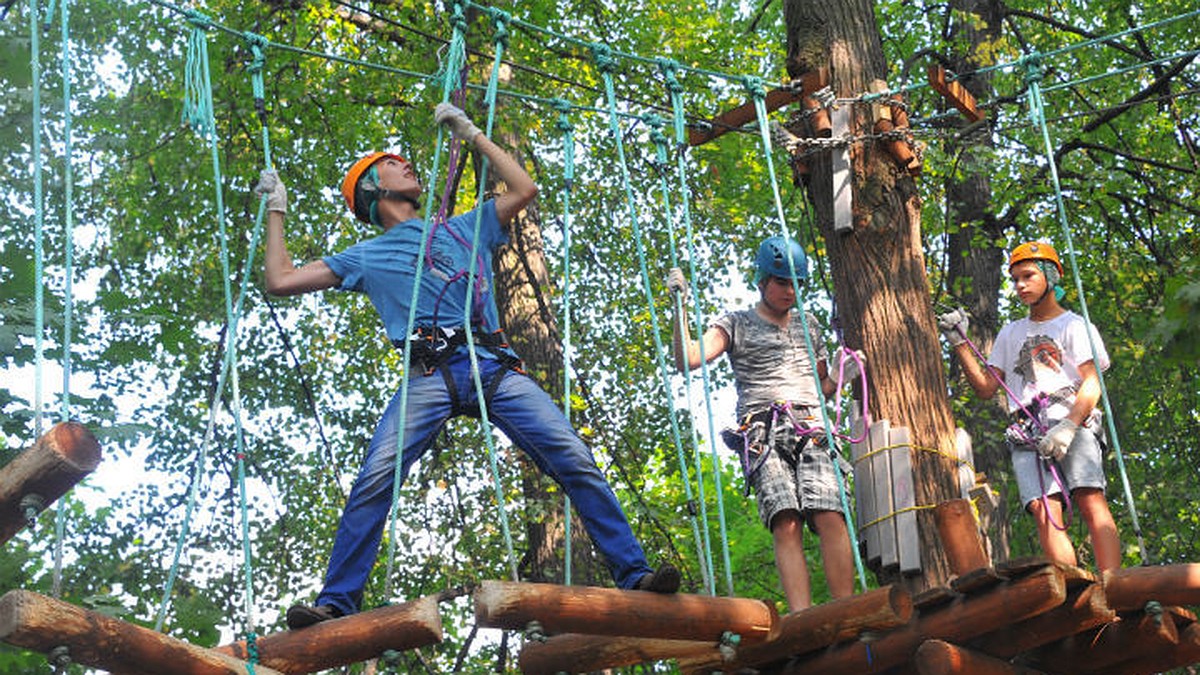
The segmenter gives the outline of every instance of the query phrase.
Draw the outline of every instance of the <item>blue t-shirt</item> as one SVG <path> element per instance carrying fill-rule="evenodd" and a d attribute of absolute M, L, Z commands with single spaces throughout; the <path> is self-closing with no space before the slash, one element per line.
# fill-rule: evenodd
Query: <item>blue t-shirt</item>
<path fill-rule="evenodd" d="M 450 218 L 444 225 L 430 226 L 431 240 L 426 251 L 414 327 L 463 328 L 466 302 L 473 301 L 471 320 L 477 330 L 490 333 L 500 329 L 497 309 L 492 291 L 492 266 L 494 250 L 509 239 L 498 221 L 494 200 L 487 200 L 481 208 Z M 389 338 L 394 341 L 403 341 L 409 326 L 409 313 L 424 221 L 416 218 L 396 225 L 376 237 L 358 243 L 341 252 L 324 258 L 327 265 L 342 280 L 337 289 L 366 293 L 382 319 Z M 468 286 L 471 246 L 478 214 L 481 214 L 478 250 L 474 263 L 475 283 Z"/>

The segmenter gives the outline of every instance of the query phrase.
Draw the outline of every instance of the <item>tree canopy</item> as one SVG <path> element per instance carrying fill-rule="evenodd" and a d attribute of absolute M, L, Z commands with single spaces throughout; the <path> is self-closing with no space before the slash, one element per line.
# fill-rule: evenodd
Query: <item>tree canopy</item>
<path fill-rule="evenodd" d="M 344 498 L 382 408 L 399 384 L 401 362 L 365 298 L 339 293 L 279 300 L 261 292 L 261 251 L 251 247 L 259 202 L 251 190 L 265 164 L 264 137 L 289 194 L 288 242 L 296 260 L 312 260 L 371 234 L 348 214 L 337 190 L 346 166 L 370 149 L 393 149 L 427 170 L 446 156 L 433 122 L 452 32 L 448 3 L 211 0 L 198 12 L 157 0 L 0 4 L 0 354 L 0 465 L 36 437 L 33 373 L 44 374 L 43 416 L 59 415 L 57 375 L 70 310 L 71 413 L 97 434 L 107 455 L 99 474 L 62 503 L 65 534 L 56 538 L 52 513 L 0 550 L 0 588 L 51 589 L 53 550 L 62 545 L 65 599 L 153 626 L 185 520 L 189 527 L 163 630 L 199 644 L 213 645 L 251 627 L 261 632 L 282 627 L 282 609 L 318 588 Z M 542 190 L 532 219 L 544 238 L 549 287 L 542 290 L 560 342 L 569 305 L 572 420 L 594 449 L 652 560 L 675 561 L 693 591 L 706 584 L 690 518 L 699 495 L 684 489 L 671 420 L 701 440 L 705 532 L 712 540 L 719 593 L 727 570 L 739 596 L 780 598 L 766 533 L 730 456 L 713 465 L 703 404 L 684 410 L 681 380 L 662 381 L 655 339 L 670 340 L 665 269 L 681 260 L 699 272 L 691 282 L 707 315 L 747 302 L 752 251 L 762 238 L 778 232 L 768 166 L 780 177 L 789 234 L 803 242 L 815 264 L 806 303 L 834 339 L 837 334 L 829 260 L 803 187 L 793 185 L 786 152 L 763 156 L 757 126 L 684 151 L 673 144 L 671 99 L 659 58 L 677 64 L 687 122 L 697 125 L 747 101 L 747 75 L 774 87 L 786 76 L 785 2 L 661 1 L 640 6 L 591 0 L 494 3 L 508 17 L 492 136 L 521 156 Z M 1181 0 L 1060 2 L 1048 16 L 1042 3 L 879 1 L 874 6 L 891 88 L 906 97 L 924 169 L 917 181 L 931 304 L 967 304 L 974 279 L 1003 277 L 999 260 L 972 275 L 952 274 L 956 258 L 1044 237 L 1068 254 L 1067 305 L 1086 304 L 1113 357 L 1106 383 L 1123 463 L 1109 463 L 1109 491 L 1128 563 L 1196 561 L 1200 555 L 1200 392 L 1196 361 L 1200 335 L 1196 128 L 1200 121 L 1195 9 Z M 404 657 L 410 673 L 513 669 L 517 639 L 476 635 L 465 592 L 478 580 L 510 576 L 497 508 L 507 509 L 522 557 L 524 524 L 545 521 L 562 508 L 559 492 L 531 500 L 519 451 L 499 443 L 502 495 L 493 492 L 485 442 L 476 422 L 453 423 L 408 480 L 398 507 L 391 584 L 382 557 L 367 591 L 367 606 L 441 592 L 448 620 L 445 644 Z M 466 9 L 467 110 L 482 127 L 497 32 L 487 8 L 469 4 Z M 929 63 L 945 64 L 980 96 L 987 120 L 971 127 L 923 81 Z M 210 139 L 185 118 L 185 101 L 195 100 L 196 30 L 206 37 L 216 126 Z M 988 476 L 1010 505 L 1005 523 L 1012 556 L 1038 552 L 1033 526 L 1021 513 L 1003 461 L 993 461 Z M 238 481 L 239 447 L 247 476 L 254 611 L 246 617 Z M 615 49 L 614 89 L 622 142 L 611 134 L 608 98 L 594 45 Z M 0 671 L 51 672 L 43 657 L 0 646 Z M 990 179 L 987 203 L 970 212 L 953 195 L 966 176 Z M 460 208 L 475 200 L 477 174 L 465 161 L 453 191 Z M 949 393 L 958 418 L 985 408 L 951 377 Z M 227 320 L 225 280 L 249 288 L 235 326 Z M 263 46 L 264 117 L 256 111 L 252 81 L 255 45 Z M 236 347 L 237 399 L 218 383 L 229 343 Z M 44 355 L 37 371 L 35 288 L 44 288 Z M 662 119 L 672 152 L 666 164 L 655 155 L 652 114 Z M 30 23 L 36 6 L 41 89 L 34 96 Z M 998 319 L 1022 312 L 1004 293 L 987 291 Z M 981 456 L 1003 446 L 986 428 L 970 428 Z M 560 116 L 574 126 L 574 159 L 563 152 Z M 718 395 L 716 428 L 732 424 L 732 404 Z M 1045 98 L 1044 116 L 1030 108 L 1029 84 L 1036 81 Z M 810 563 L 818 602 L 824 592 L 815 544 Z M 43 192 L 44 242 L 36 241 L 37 193 Z M 70 115 L 64 113 L 64 62 L 69 65 Z M 716 367 L 713 390 L 729 383 L 727 368 Z M 1140 532 L 1135 534 L 1125 492 L 1136 506 Z M 69 38 L 61 38 L 63 10 L 69 6 Z M 70 271 L 64 231 L 73 222 Z M 41 124 L 40 158 L 32 147 L 37 120 Z M 717 547 L 728 542 L 728 571 Z"/>

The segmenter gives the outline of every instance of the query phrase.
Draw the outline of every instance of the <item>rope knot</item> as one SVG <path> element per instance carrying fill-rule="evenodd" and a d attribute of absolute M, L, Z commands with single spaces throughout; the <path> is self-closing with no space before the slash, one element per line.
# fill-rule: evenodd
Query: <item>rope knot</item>
<path fill-rule="evenodd" d="M 610 73 L 616 69 L 617 61 L 613 55 L 611 49 L 607 45 L 599 44 L 592 44 L 590 47 L 593 58 L 599 70 L 604 73 Z"/>
<path fill-rule="evenodd" d="M 195 28 L 205 30 L 212 28 L 213 24 L 210 18 L 196 10 L 190 9 L 184 12 L 187 21 Z"/>
<path fill-rule="evenodd" d="M 684 89 L 678 78 L 677 74 L 680 66 L 676 60 L 659 57 L 656 61 L 663 75 L 668 91 L 675 94 L 682 93 Z"/>
<path fill-rule="evenodd" d="M 464 3 L 460 0 L 456 0 L 452 3 L 450 23 L 454 30 L 461 32 L 466 30 L 467 26 L 467 22 L 464 11 Z"/>
<path fill-rule="evenodd" d="M 568 116 L 572 109 L 571 104 L 564 99 L 556 98 L 551 101 L 552 106 L 560 113 L 556 125 L 556 129 L 564 134 L 573 131 L 575 127 L 571 122 Z"/>
<path fill-rule="evenodd" d="M 247 648 L 247 663 L 252 665 L 258 663 L 260 659 L 259 650 L 257 644 L 257 634 L 253 631 L 247 632 L 245 637 Z"/>
<path fill-rule="evenodd" d="M 494 27 L 494 42 L 502 46 L 507 47 L 510 34 L 507 23 L 511 21 L 511 14 L 491 7 L 490 12 Z"/>
<path fill-rule="evenodd" d="M 749 95 L 756 99 L 760 99 L 765 98 L 766 92 L 763 80 L 757 76 L 743 76 L 742 81 L 743 85 Z"/>
<path fill-rule="evenodd" d="M 1041 81 L 1045 75 L 1041 65 L 1041 59 L 1040 55 L 1036 53 L 1022 59 L 1025 68 L 1024 81 L 1027 86 Z"/>
<path fill-rule="evenodd" d="M 247 43 L 251 51 L 252 59 L 250 63 L 247 67 L 249 72 L 256 74 L 261 72 L 265 65 L 265 49 L 270 43 L 264 36 L 249 32 L 244 32 L 243 36 Z"/>

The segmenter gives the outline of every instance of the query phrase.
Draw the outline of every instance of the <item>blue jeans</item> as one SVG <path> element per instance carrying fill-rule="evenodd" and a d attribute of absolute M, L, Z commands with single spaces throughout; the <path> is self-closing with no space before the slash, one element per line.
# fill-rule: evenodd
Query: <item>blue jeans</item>
<path fill-rule="evenodd" d="M 531 379 L 480 353 L 478 360 L 484 387 L 498 374 L 502 377 L 488 405 L 489 420 L 530 456 L 539 469 L 559 483 L 569 496 L 595 546 L 604 557 L 619 588 L 632 588 L 643 575 L 651 571 L 616 497 L 598 467 L 590 449 L 581 441 L 553 400 Z M 352 489 L 337 531 L 323 588 L 315 604 L 333 606 L 347 614 L 359 611 L 363 589 L 376 560 L 392 498 L 401 396 L 399 390 L 393 397 L 378 424 L 361 469 Z M 460 352 L 446 363 L 457 394 L 453 398 L 441 373 L 409 378 L 407 415 L 400 467 L 402 483 L 415 462 L 426 452 L 450 417 L 462 414 L 479 417 L 469 357 Z"/>

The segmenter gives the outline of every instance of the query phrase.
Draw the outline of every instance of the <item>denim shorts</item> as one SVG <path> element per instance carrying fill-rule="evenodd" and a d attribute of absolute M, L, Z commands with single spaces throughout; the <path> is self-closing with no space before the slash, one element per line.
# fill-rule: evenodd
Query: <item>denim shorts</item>
<path fill-rule="evenodd" d="M 755 493 L 761 522 L 769 529 L 774 516 L 786 510 L 794 510 L 806 516 L 813 511 L 833 511 L 841 513 L 842 508 L 835 467 L 828 451 L 796 433 L 783 418 L 771 426 L 771 450 L 763 457 L 765 425 L 753 425 L 747 430 L 750 451 L 749 463 L 754 469 L 748 480 Z M 802 448 L 797 456 L 796 448 Z"/>
<path fill-rule="evenodd" d="M 1054 467 L 1069 491 L 1081 488 L 1097 488 L 1104 492 L 1106 485 L 1106 479 L 1103 468 L 1103 454 L 1104 446 L 1100 421 L 1092 421 L 1077 432 L 1064 458 L 1054 463 Z M 1026 507 L 1044 494 L 1058 494 L 1062 492 L 1059 483 L 1047 468 L 1047 462 L 1043 462 L 1035 447 L 1010 443 L 1009 447 L 1013 460 L 1014 471 L 1017 481 L 1021 504 Z"/>

